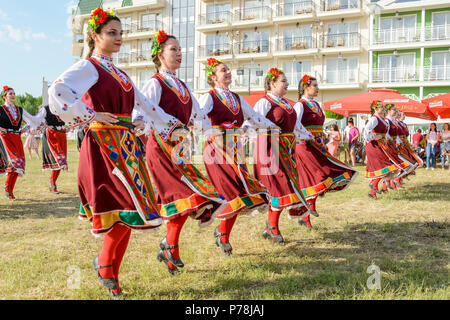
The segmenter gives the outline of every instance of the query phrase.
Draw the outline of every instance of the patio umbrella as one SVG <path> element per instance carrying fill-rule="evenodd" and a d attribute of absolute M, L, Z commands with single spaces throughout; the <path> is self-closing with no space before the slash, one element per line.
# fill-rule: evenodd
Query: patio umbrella
<path fill-rule="evenodd" d="M 441 119 L 448 118 L 450 118 L 450 93 L 445 94 L 441 95 L 431 98 L 422 100 L 422 103 L 427 104 L 430 109 L 436 116 L 440 116 Z"/>
<path fill-rule="evenodd" d="M 366 114 L 370 113 L 370 105 L 375 100 L 383 101 L 383 103 L 390 103 L 395 104 L 398 109 L 404 112 L 406 116 L 422 118 L 428 120 L 436 120 L 436 116 L 428 109 L 426 105 L 402 95 L 398 91 L 391 89 L 369 89 L 369 91 L 364 93 L 359 94 L 327 102 L 324 103 L 324 109 L 347 117 L 351 114 L 366 113 Z"/>
<path fill-rule="evenodd" d="M 265 92 L 263 91 L 257 91 L 250 95 L 243 98 L 248 102 L 253 108 L 257 101 L 258 101 L 265 96 Z M 296 102 L 292 101 L 294 100 L 286 99 L 291 105 L 292 106 L 294 106 Z"/>

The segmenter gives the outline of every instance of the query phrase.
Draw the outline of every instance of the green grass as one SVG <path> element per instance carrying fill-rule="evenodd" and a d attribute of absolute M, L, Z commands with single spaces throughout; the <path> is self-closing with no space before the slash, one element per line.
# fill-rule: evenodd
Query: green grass
<path fill-rule="evenodd" d="M 165 226 L 153 233 L 133 232 L 128 250 L 121 268 L 121 285 L 128 299 L 449 299 L 449 209 L 450 171 L 427 171 L 421 168 L 400 191 L 384 195 L 377 201 L 369 200 L 367 182 L 363 177 L 364 167 L 358 167 L 360 175 L 349 189 L 319 198 L 317 205 L 321 217 L 312 220 L 315 230 L 309 231 L 300 227 L 295 220 L 288 220 L 284 212 L 280 221 L 280 228 L 287 242 L 285 247 L 274 246 L 261 237 L 266 215 L 240 216 L 232 232 L 233 258 L 226 258 L 214 244 L 213 231 L 218 222 L 205 229 L 199 229 L 196 222 L 189 219 L 182 232 L 180 243 L 182 260 L 186 265 L 181 274 L 171 277 L 164 265 L 156 261 L 159 242 L 165 233 Z M 89 223 L 77 219 L 78 202 L 76 177 L 78 155 L 74 142 L 69 143 L 69 171 L 60 175 L 58 187 L 62 194 L 54 195 L 48 192 L 48 172 L 42 172 L 38 159 L 27 160 L 27 174 L 18 180 L 15 193 L 19 201 L 9 202 L 3 195 L 0 200 L 0 299 L 108 299 L 106 291 L 98 282 L 91 262 L 101 249 L 102 240 L 91 236 Z M 381 290 L 369 290 L 365 284 L 370 275 L 365 271 L 373 263 L 381 269 Z M 71 266 L 80 270 L 80 289 L 68 289 L 67 284 Z"/>

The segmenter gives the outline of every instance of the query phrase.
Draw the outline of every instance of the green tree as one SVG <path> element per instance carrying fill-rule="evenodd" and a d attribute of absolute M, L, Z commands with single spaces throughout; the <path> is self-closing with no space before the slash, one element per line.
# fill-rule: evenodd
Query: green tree
<path fill-rule="evenodd" d="M 28 93 L 23 94 L 25 95 L 17 95 L 16 97 L 15 104 L 23 108 L 28 112 L 33 115 L 36 115 L 40 109 L 42 105 L 42 97 L 34 97 L 30 94 Z"/>
<path fill-rule="evenodd" d="M 330 118 L 334 119 L 339 120 L 343 119 L 345 117 L 342 115 L 340 115 L 330 111 L 325 110 L 325 114 L 326 118 Z"/>

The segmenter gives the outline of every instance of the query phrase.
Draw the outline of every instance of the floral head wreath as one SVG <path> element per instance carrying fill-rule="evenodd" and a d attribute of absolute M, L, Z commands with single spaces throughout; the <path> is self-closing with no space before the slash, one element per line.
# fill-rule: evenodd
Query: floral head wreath
<path fill-rule="evenodd" d="M 386 104 L 385 106 L 386 110 L 391 110 L 395 108 L 395 105 L 391 104 Z"/>
<path fill-rule="evenodd" d="M 307 86 L 311 84 L 311 78 L 310 76 L 305 74 L 302 79 L 301 81 L 303 86 Z"/>
<path fill-rule="evenodd" d="M 383 106 L 381 101 L 375 100 L 371 103 L 371 111 L 375 111 L 378 108 Z"/>
<path fill-rule="evenodd" d="M 159 31 L 155 33 L 154 43 L 152 51 L 152 55 L 154 56 L 158 53 L 162 52 L 160 45 L 166 41 L 168 37 L 167 38 L 167 33 L 163 30 L 159 30 Z"/>
<path fill-rule="evenodd" d="M 221 63 L 223 62 L 214 58 L 209 58 L 208 60 L 207 58 L 208 66 L 205 70 L 206 70 L 207 74 L 208 77 L 212 75 L 213 73 L 213 69 Z"/>
<path fill-rule="evenodd" d="M 101 24 L 105 23 L 105 22 L 109 16 L 114 17 L 116 16 L 114 10 L 111 10 L 109 13 L 100 8 L 96 8 L 98 9 L 92 10 L 89 22 L 89 28 L 94 32 L 99 28 Z"/>
<path fill-rule="evenodd" d="M 283 71 L 282 69 L 275 68 L 271 68 L 268 73 L 268 77 L 273 81 L 274 80 L 279 76 L 280 72 L 284 72 Z"/>
<path fill-rule="evenodd" d="M 2 98 L 6 96 L 7 92 L 11 89 L 12 89 L 11 87 L 7 86 L 3 86 L 3 91 L 2 89 L 1 96 Z"/>

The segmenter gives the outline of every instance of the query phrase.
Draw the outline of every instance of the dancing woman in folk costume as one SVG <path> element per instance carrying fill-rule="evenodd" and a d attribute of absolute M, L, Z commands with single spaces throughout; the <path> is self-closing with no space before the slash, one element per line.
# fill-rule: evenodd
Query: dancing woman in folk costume
<path fill-rule="evenodd" d="M 326 192 L 342 190 L 347 187 L 353 182 L 357 175 L 357 171 L 348 166 L 331 155 L 327 150 L 325 143 L 325 136 L 323 130 L 323 125 L 325 120 L 325 116 L 319 104 L 314 99 L 318 94 L 319 89 L 316 78 L 305 75 L 299 84 L 299 100 L 294 107 L 301 125 L 314 136 L 314 140 L 300 141 L 297 143 L 295 156 L 299 178 L 299 182 L 302 189 L 303 195 L 307 200 L 312 214 L 318 216 L 316 209 L 316 200 L 319 195 L 324 195 Z M 300 224 L 312 228 L 309 215 L 298 220 Z"/>
<path fill-rule="evenodd" d="M 399 136 L 401 143 L 399 147 L 402 151 L 402 155 L 403 154 L 407 157 L 408 161 L 414 165 L 414 169 L 411 173 L 413 175 L 415 174 L 414 170 L 423 166 L 423 162 L 421 158 L 413 151 L 411 146 L 408 140 L 409 134 L 409 130 L 405 122 L 404 124 L 405 114 L 399 111 L 396 118 L 398 124 L 400 128 L 399 132 Z"/>
<path fill-rule="evenodd" d="M 215 230 L 216 243 L 222 250 L 225 255 L 230 256 L 232 252 L 232 248 L 229 242 L 230 234 L 238 214 L 247 212 L 251 209 L 266 204 L 265 198 L 268 194 L 267 189 L 257 180 L 249 174 L 245 161 L 243 150 L 243 142 L 241 138 L 242 128 L 245 121 L 254 128 L 261 128 L 265 129 L 276 128 L 275 124 L 262 115 L 254 111 L 252 107 L 239 95 L 229 90 L 232 79 L 231 71 L 227 65 L 220 61 L 210 57 L 207 68 L 208 82 L 212 89 L 209 93 L 201 96 L 200 103 L 203 113 L 208 115 L 214 128 L 218 129 L 221 134 L 207 140 L 204 152 L 204 160 L 209 179 L 219 193 L 224 196 L 227 203 L 226 207 L 216 216 L 223 220 Z"/>
<path fill-rule="evenodd" d="M 5 103 L 0 108 L 0 175 L 7 175 L 5 186 L 5 193 L 7 198 L 14 201 L 16 199 L 13 193 L 18 176 L 25 174 L 25 160 L 24 149 L 21 135 L 27 128 L 21 129 L 23 120 L 34 130 L 38 125 L 38 121 L 25 110 L 21 107 L 15 105 L 14 102 L 16 97 L 14 89 L 8 86 L 4 86 L 1 95 Z"/>
<path fill-rule="evenodd" d="M 255 176 L 268 190 L 269 194 L 268 202 L 270 206 L 263 237 L 277 244 L 284 245 L 284 241 L 278 226 L 281 213 L 283 209 L 289 209 L 289 218 L 309 215 L 306 201 L 302 195 L 294 156 L 296 139 L 311 139 L 313 135 L 301 128 L 294 109 L 284 97 L 286 95 L 289 84 L 285 75 L 282 71 L 273 67 L 269 72 L 265 80 L 266 95 L 255 104 L 254 110 L 264 116 L 280 128 L 280 130 L 272 130 L 267 134 L 259 134 L 255 151 L 256 160 L 254 168 Z M 302 208 L 301 212 L 296 208 Z"/>
<path fill-rule="evenodd" d="M 71 127 L 90 124 L 81 147 L 78 174 L 78 187 L 81 200 L 80 217 L 89 219 L 92 225 L 91 231 L 95 236 L 104 235 L 102 252 L 94 259 L 94 266 L 101 284 L 108 288 L 113 299 L 121 295 L 118 277 L 120 266 L 127 247 L 132 229 L 147 230 L 159 227 L 162 223 L 149 176 L 140 150 L 136 146 L 136 140 L 131 119 L 133 109 L 140 109 L 141 113 L 152 120 L 151 125 L 165 138 L 170 132 L 176 119 L 162 111 L 157 105 L 153 105 L 137 90 L 127 74 L 113 65 L 111 55 L 119 51 L 122 43 L 122 28 L 120 20 L 112 13 L 107 13 L 100 8 L 93 11 L 89 25 L 88 41 L 90 50 L 87 59 L 80 61 L 68 69 L 54 82 L 49 90 L 50 111 Z"/>
<path fill-rule="evenodd" d="M 366 172 L 365 177 L 371 180 L 369 185 L 370 189 L 368 196 L 376 200 L 377 198 L 377 193 L 380 194 L 383 192 L 387 193 L 387 184 L 383 182 L 382 190 L 379 190 L 379 182 L 384 178 L 389 184 L 391 179 L 402 172 L 402 164 L 400 160 L 393 157 L 387 142 L 390 137 L 388 133 L 389 129 L 389 122 L 383 118 L 386 113 L 386 109 L 381 101 L 374 101 L 371 105 L 371 112 L 372 116 L 366 126 L 364 131 L 365 147 L 367 159 Z"/>
<path fill-rule="evenodd" d="M 389 187 L 395 190 L 400 187 L 403 187 L 402 182 L 403 176 L 408 175 L 415 167 L 410 159 L 408 161 L 408 155 L 404 153 L 402 149 L 398 148 L 401 146 L 401 141 L 400 137 L 402 129 L 398 123 L 396 119 L 398 110 L 393 104 L 388 104 L 385 106 L 387 110 L 387 115 L 386 119 L 389 123 L 389 128 L 388 133 L 390 137 L 387 142 L 389 147 L 388 150 L 397 163 L 402 167 L 402 172 L 393 179 L 389 181 L 388 186 Z"/>
<path fill-rule="evenodd" d="M 161 215 L 167 223 L 167 236 L 162 239 L 157 259 L 167 265 L 169 273 L 173 274 L 184 266 L 179 254 L 179 239 L 182 228 L 189 216 L 199 220 L 199 226 L 205 226 L 212 222 L 216 211 L 225 202 L 223 197 L 217 192 L 213 186 L 189 160 L 189 144 L 185 138 L 188 132 L 187 127 L 193 124 L 200 125 L 203 130 L 211 129 L 211 121 L 201 111 L 198 102 L 184 82 L 177 78 L 175 72 L 180 68 L 182 61 L 181 46 L 176 38 L 160 30 L 155 36 L 152 49 L 152 55 L 157 71 L 151 80 L 145 85 L 143 92 L 152 103 L 159 106 L 166 112 L 176 118 L 171 129 L 177 128 L 169 138 L 164 138 L 156 132 L 151 132 L 148 139 L 146 150 L 148 167 L 157 189 L 157 198 L 158 204 L 161 208 Z M 139 112 L 134 117 L 139 118 Z M 148 129 L 143 131 L 148 133 Z"/>
<path fill-rule="evenodd" d="M 61 170 L 68 170 L 67 159 L 67 139 L 65 126 L 65 122 L 63 121 L 56 115 L 51 112 L 49 106 L 44 106 L 36 116 L 40 123 L 44 121 L 46 126 L 44 130 L 42 141 L 42 148 L 43 162 L 42 166 L 43 170 L 51 170 L 51 173 L 49 181 L 49 188 L 50 192 L 57 194 L 59 193 L 57 189 L 56 182 L 60 174 Z"/>

